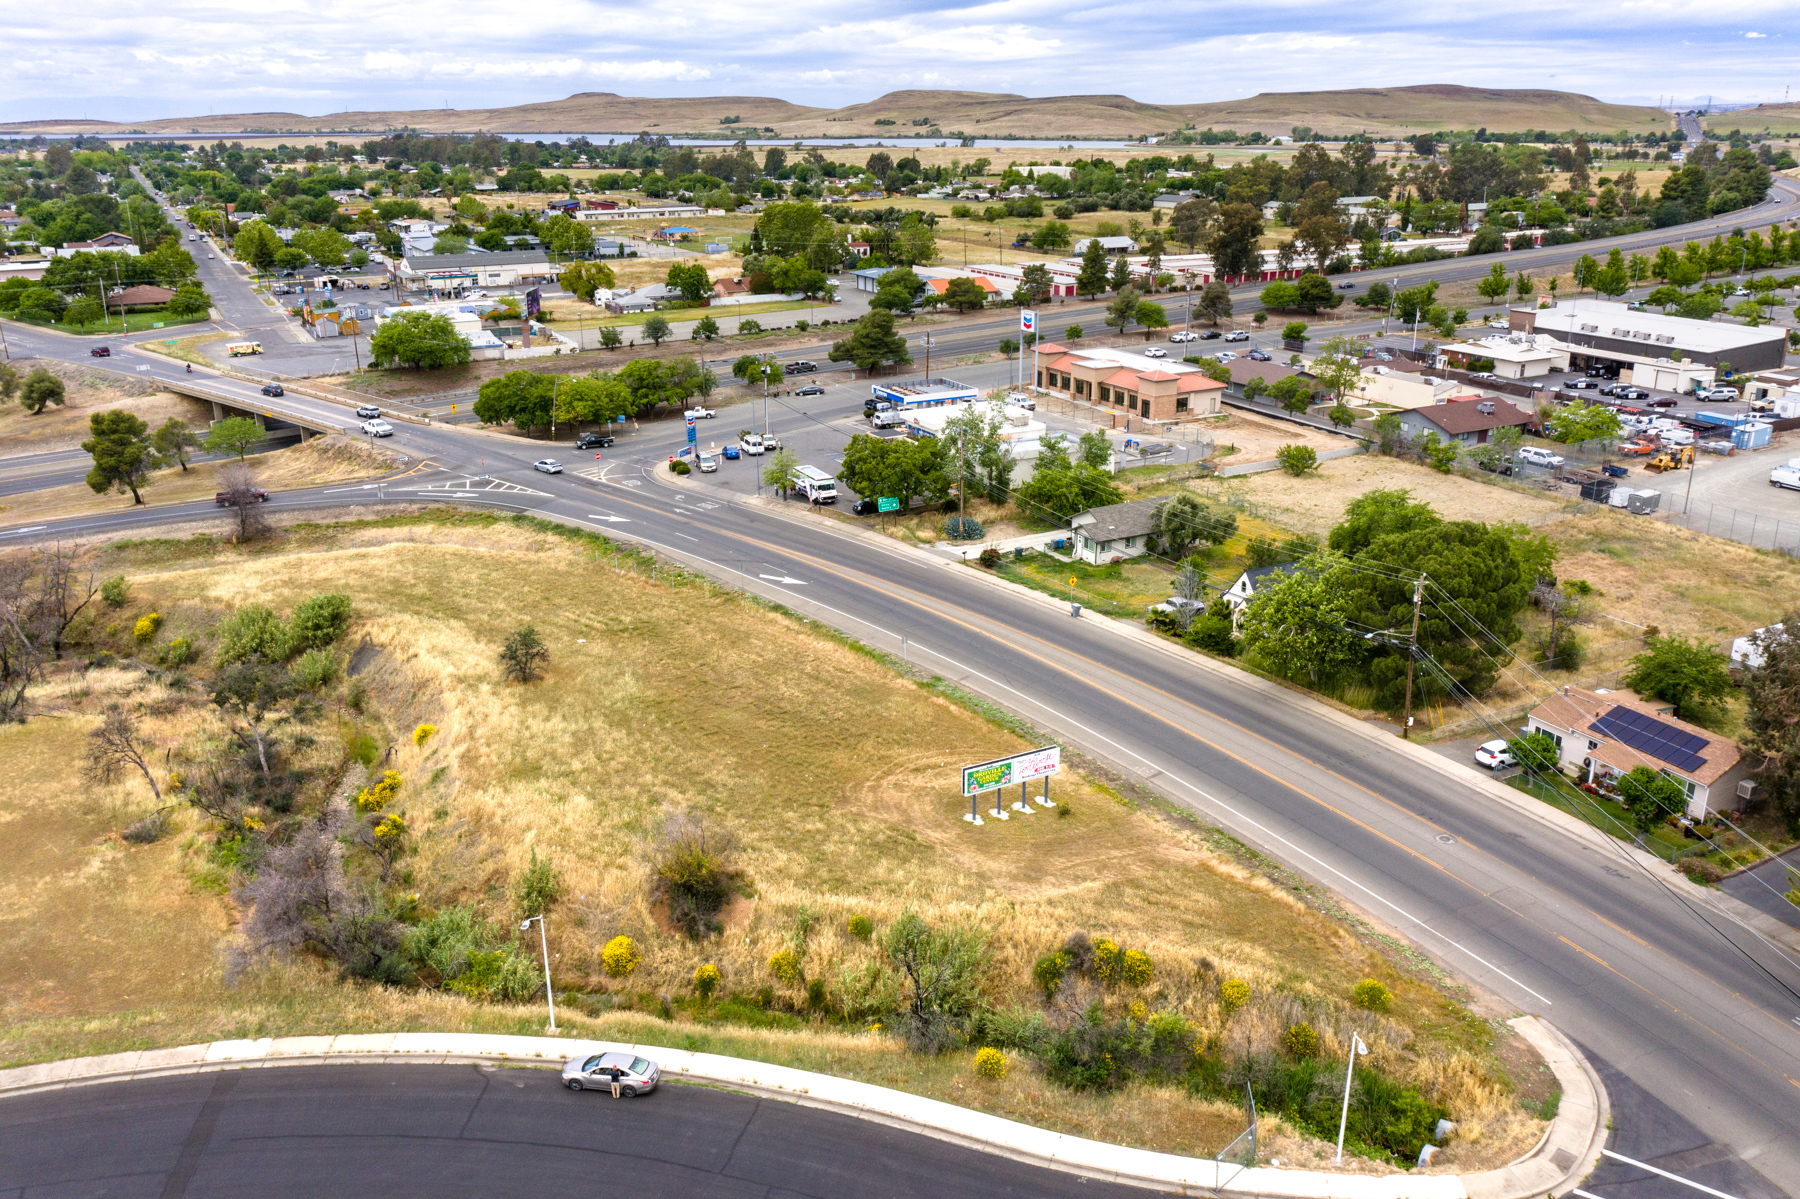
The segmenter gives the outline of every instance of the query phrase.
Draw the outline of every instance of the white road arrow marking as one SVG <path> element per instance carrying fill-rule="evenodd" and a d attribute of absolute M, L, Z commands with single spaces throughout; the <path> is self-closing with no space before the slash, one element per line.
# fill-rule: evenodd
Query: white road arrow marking
<path fill-rule="evenodd" d="M 613 515 L 607 515 L 589 514 L 590 519 L 606 521 L 612 523 L 629 523 L 629 519 Z"/>
<path fill-rule="evenodd" d="M 804 581 L 790 577 L 765 574 L 759 574 L 759 578 L 785 584 L 805 585 Z"/>

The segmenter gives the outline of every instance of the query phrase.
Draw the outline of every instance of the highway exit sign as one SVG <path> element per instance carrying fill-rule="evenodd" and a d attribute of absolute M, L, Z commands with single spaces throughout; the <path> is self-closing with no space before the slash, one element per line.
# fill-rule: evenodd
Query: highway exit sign
<path fill-rule="evenodd" d="M 878 502 L 878 512 L 883 513 L 896 511 L 900 508 L 899 500 L 895 497 L 879 497 Z"/>

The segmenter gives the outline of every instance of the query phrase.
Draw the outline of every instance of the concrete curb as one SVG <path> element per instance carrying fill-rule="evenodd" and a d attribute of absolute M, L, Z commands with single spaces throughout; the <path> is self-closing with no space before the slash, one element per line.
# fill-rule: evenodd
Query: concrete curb
<path fill-rule="evenodd" d="M 1591 1170 L 1605 1138 L 1606 1100 L 1597 1078 L 1572 1043 L 1537 1018 L 1526 1016 L 1511 1022 L 1543 1054 L 1565 1092 L 1557 1116 L 1540 1144 L 1527 1156 L 1498 1170 L 1464 1176 L 1407 1174 L 1368 1176 L 1233 1165 L 1114 1145 L 1050 1131 L 891 1089 L 817 1073 L 718 1055 L 656 1046 L 558 1038 L 445 1033 L 380 1033 L 237 1040 L 75 1059 L 0 1071 L 0 1099 L 94 1084 L 226 1070 L 326 1064 L 504 1064 L 548 1068 L 577 1056 L 610 1051 L 632 1052 L 658 1061 L 666 1078 L 713 1085 L 838 1112 L 1065 1173 L 1185 1195 L 1229 1193 L 1273 1199 L 1524 1199 L 1568 1190 Z"/>

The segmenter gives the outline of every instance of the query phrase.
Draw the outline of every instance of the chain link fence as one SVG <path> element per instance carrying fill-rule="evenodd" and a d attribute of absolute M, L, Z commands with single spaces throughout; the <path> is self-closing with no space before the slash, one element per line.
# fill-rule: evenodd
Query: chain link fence
<path fill-rule="evenodd" d="M 1755 548 L 1775 551 L 1800 558 L 1800 522 L 1781 519 L 1767 514 L 1741 510 L 1701 500 L 1690 501 L 1684 513 L 1680 496 L 1668 496 L 1663 517 L 1669 522 L 1692 531 L 1735 541 Z"/>

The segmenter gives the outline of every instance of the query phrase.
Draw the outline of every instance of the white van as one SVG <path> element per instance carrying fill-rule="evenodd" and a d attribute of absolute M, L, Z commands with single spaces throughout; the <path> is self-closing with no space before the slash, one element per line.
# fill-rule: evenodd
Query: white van
<path fill-rule="evenodd" d="M 762 456 L 765 451 L 765 445 L 761 435 L 751 432 L 744 432 L 740 437 L 740 448 L 743 453 L 750 456 Z"/>
<path fill-rule="evenodd" d="M 1791 464 L 1776 467 L 1771 471 L 1769 480 L 1771 485 L 1779 488 L 1800 490 L 1800 470 Z"/>
<path fill-rule="evenodd" d="M 796 490 L 813 504 L 834 504 L 837 497 L 834 477 L 814 467 L 802 465 L 798 468 L 796 474 Z"/>

